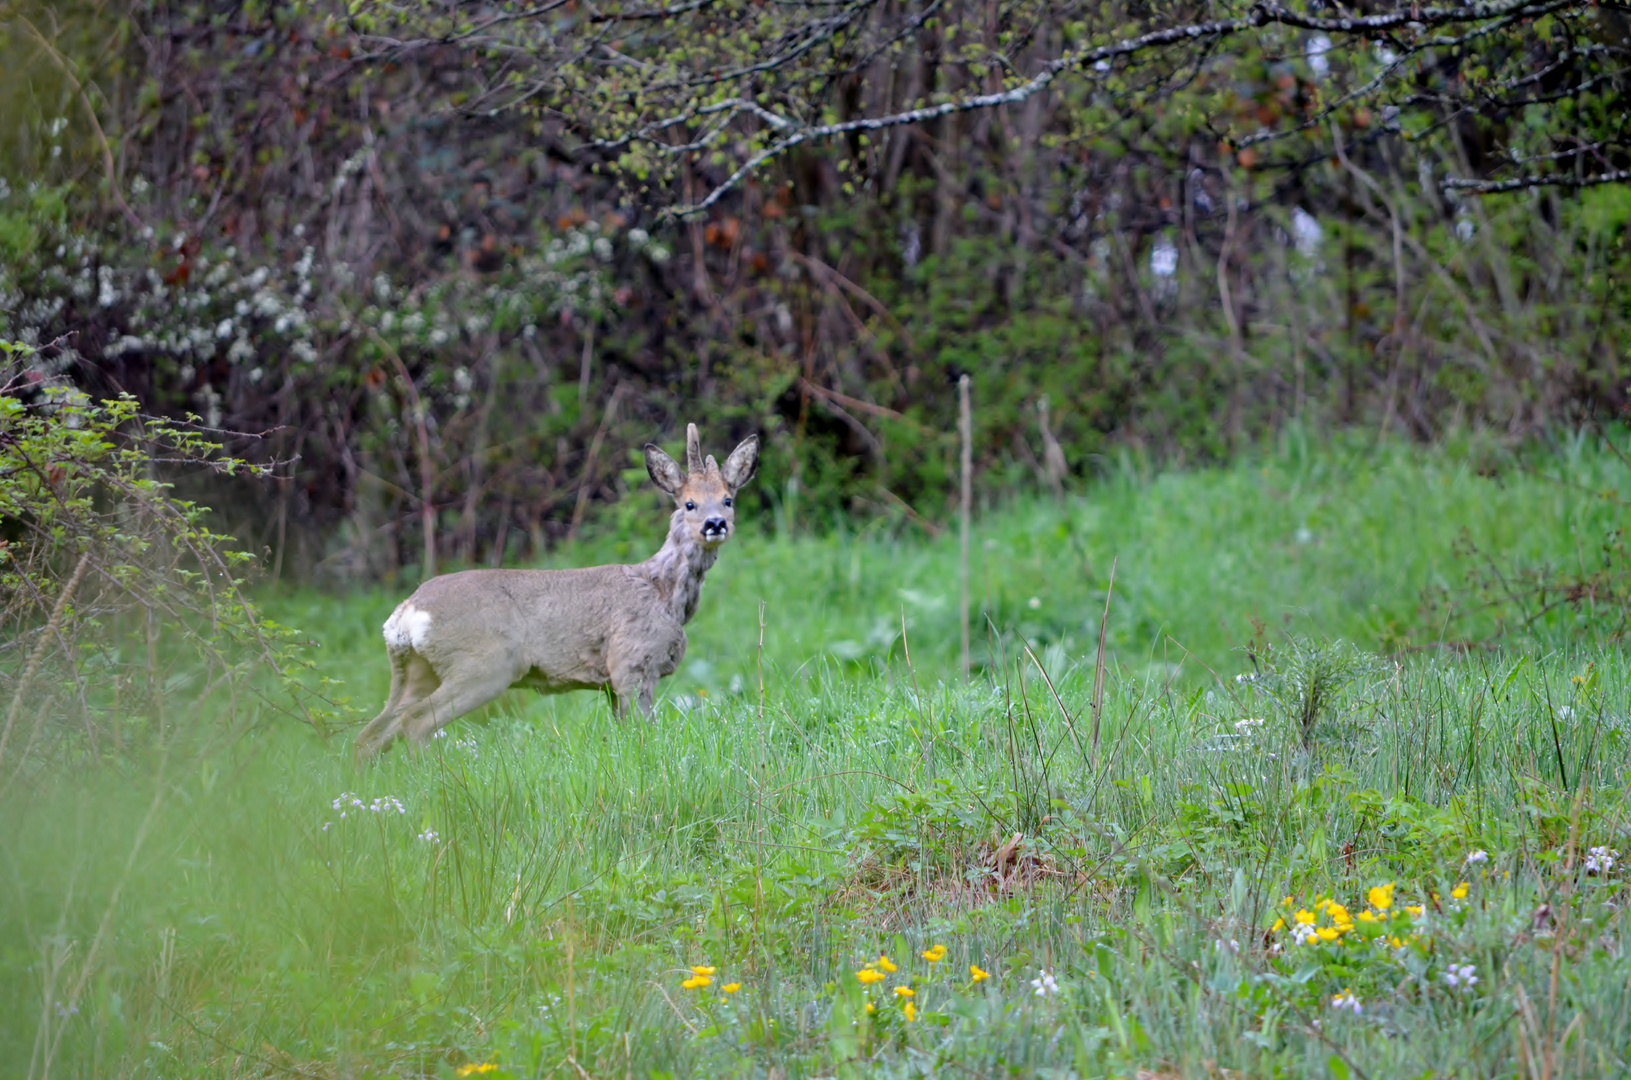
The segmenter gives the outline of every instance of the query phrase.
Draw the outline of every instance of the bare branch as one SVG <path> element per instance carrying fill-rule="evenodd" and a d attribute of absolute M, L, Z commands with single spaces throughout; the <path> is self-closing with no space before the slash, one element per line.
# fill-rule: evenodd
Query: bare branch
<path fill-rule="evenodd" d="M 1571 188 L 1582 188 L 1614 183 L 1631 182 L 1631 168 L 1579 177 L 1562 174 L 1534 175 L 1501 181 L 1466 178 L 1448 178 L 1439 183 L 1443 189 L 1464 191 L 1476 194 L 1495 194 L 1545 186 Z"/>

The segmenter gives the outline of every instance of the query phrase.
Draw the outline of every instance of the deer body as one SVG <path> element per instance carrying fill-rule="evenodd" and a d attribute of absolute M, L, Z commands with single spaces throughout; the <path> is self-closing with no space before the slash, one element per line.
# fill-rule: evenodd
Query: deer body
<path fill-rule="evenodd" d="M 658 680 L 676 671 L 686 651 L 685 625 L 695 613 L 705 575 L 732 529 L 734 493 L 752 476 L 757 460 L 757 437 L 748 437 L 719 468 L 712 457 L 702 460 L 695 425 L 688 426 L 688 474 L 656 446 L 646 446 L 647 467 L 657 485 L 674 497 L 677 505 L 664 546 L 644 563 L 561 570 L 467 570 L 430 579 L 398 607 L 383 627 L 393 678 L 386 706 L 355 740 L 358 755 L 370 758 L 400 737 L 421 743 L 451 721 L 490 702 L 511 687 L 527 687 L 545 693 L 610 687 L 622 716 L 633 707 L 649 712 Z"/>

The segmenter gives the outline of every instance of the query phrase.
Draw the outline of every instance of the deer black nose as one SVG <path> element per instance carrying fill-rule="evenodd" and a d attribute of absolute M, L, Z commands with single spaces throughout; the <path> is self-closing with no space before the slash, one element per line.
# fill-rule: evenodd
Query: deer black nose
<path fill-rule="evenodd" d="M 714 517 L 706 520 L 701 528 L 705 535 L 725 535 L 728 531 L 729 525 L 724 517 Z"/>

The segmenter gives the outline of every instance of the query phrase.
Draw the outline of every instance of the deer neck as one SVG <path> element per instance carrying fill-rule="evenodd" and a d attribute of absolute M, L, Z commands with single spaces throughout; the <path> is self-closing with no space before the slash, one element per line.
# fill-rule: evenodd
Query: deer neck
<path fill-rule="evenodd" d="M 671 526 L 664 544 L 641 568 L 645 576 L 653 582 L 672 616 L 682 624 L 688 623 L 696 611 L 705 575 L 717 559 L 717 549 L 703 545 L 685 524 L 683 512 L 677 510 L 671 520 Z"/>

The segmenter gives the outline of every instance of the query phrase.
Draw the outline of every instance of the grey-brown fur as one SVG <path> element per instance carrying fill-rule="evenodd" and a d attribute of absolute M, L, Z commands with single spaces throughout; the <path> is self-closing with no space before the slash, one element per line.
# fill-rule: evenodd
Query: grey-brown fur
<path fill-rule="evenodd" d="M 511 687 L 530 687 L 546 694 L 610 686 L 622 716 L 632 707 L 649 712 L 658 679 L 675 672 L 687 648 L 684 625 L 695 613 L 704 577 L 734 526 L 734 493 L 754 476 L 758 455 L 758 437 L 750 436 L 734 450 L 722 467 L 701 455 L 696 425 L 687 425 L 687 466 L 684 470 L 656 445 L 645 446 L 646 464 L 655 483 L 676 500 L 667 540 L 645 563 L 564 570 L 470 570 L 432 578 L 399 606 L 384 626 L 393 676 L 388 699 L 380 714 L 357 736 L 358 756 L 370 758 L 399 738 L 421 743 L 452 720 L 485 705 Z"/>

